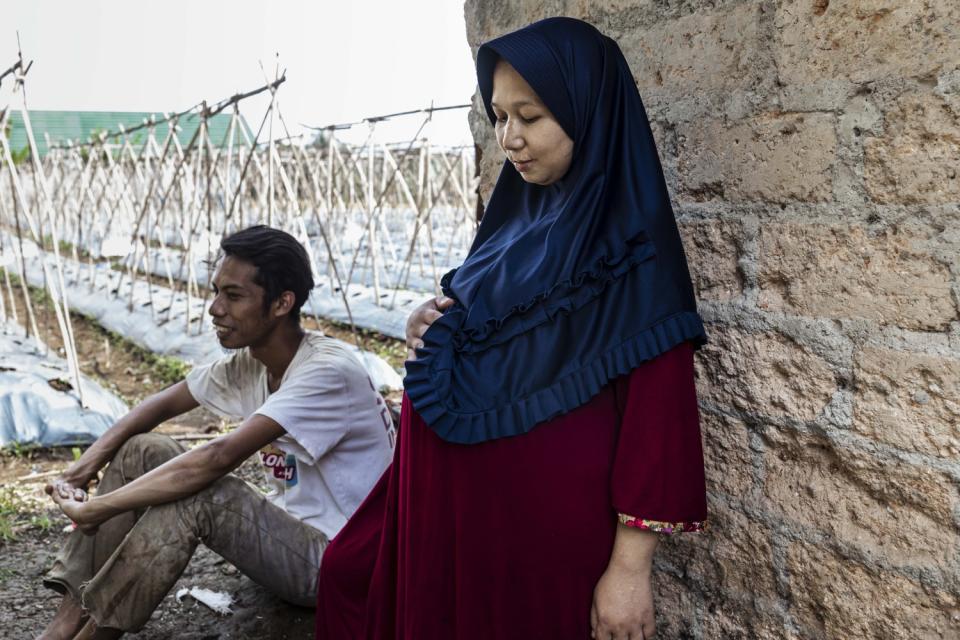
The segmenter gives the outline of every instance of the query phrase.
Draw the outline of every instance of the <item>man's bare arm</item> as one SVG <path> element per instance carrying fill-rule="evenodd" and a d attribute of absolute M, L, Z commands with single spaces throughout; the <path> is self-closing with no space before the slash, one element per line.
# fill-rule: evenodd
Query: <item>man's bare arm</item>
<path fill-rule="evenodd" d="M 114 516 L 127 511 L 170 502 L 193 495 L 232 471 L 255 452 L 286 433 L 276 421 L 255 413 L 235 430 L 174 458 L 127 484 L 109 493 L 94 497 L 85 502 L 62 496 L 56 492 L 52 496 L 64 513 L 83 529 L 92 529 Z"/>
<path fill-rule="evenodd" d="M 163 422 L 197 407 L 198 403 L 190 393 L 185 382 L 181 381 L 147 398 L 137 405 L 113 425 L 88 448 L 61 476 L 60 481 L 69 488 L 84 488 L 113 457 L 122 445 L 133 436 L 150 431 Z M 53 485 L 48 485 L 49 494 Z"/>

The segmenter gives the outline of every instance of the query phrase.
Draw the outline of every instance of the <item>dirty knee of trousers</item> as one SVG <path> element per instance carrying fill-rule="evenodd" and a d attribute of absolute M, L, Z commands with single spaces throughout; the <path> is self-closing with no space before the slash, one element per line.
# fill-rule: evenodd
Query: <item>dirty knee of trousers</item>
<path fill-rule="evenodd" d="M 201 541 L 207 543 L 212 533 L 227 533 L 219 529 L 226 526 L 235 528 L 236 524 L 225 524 L 235 519 L 238 514 L 245 514 L 249 517 L 255 517 L 267 500 L 259 491 L 240 478 L 233 475 L 228 475 L 214 482 L 191 497 L 181 501 L 180 517 L 195 531 Z"/>
<path fill-rule="evenodd" d="M 146 433 L 134 436 L 127 440 L 116 453 L 108 468 L 115 467 L 127 481 L 137 477 L 159 466 L 184 452 L 185 448 L 176 441 L 168 436 L 152 433 Z"/>
<path fill-rule="evenodd" d="M 191 498 L 149 507 L 99 570 L 81 589 L 82 605 L 101 626 L 131 631 L 137 630 L 145 624 L 155 609 L 174 585 L 188 564 L 199 542 L 192 515 Z"/>

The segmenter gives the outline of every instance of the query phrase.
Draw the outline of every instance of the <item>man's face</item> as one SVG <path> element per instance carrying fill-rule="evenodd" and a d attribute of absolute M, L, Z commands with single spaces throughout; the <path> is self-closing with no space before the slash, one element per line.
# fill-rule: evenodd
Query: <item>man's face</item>
<path fill-rule="evenodd" d="M 218 340 L 224 348 L 234 349 L 258 345 L 285 316 L 277 317 L 264 308 L 264 289 L 254 282 L 257 270 L 253 264 L 227 255 L 218 265 L 212 280 L 214 297 L 209 309 L 215 327 Z"/>

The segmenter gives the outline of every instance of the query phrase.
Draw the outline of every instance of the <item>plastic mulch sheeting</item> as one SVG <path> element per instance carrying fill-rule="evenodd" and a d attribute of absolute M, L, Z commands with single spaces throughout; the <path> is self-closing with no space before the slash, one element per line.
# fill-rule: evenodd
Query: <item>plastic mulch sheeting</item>
<path fill-rule="evenodd" d="M 155 353 L 177 357 L 193 365 L 205 364 L 225 355 L 211 328 L 204 299 L 193 298 L 190 302 L 191 314 L 190 331 L 187 331 L 186 313 L 187 299 L 182 293 L 172 291 L 154 282 L 150 285 L 141 277 L 131 291 L 131 281 L 105 264 L 95 265 L 93 269 L 98 272 L 97 284 L 92 289 L 87 278 L 91 268 L 66 258 L 62 258 L 71 310 L 91 317 L 104 327 Z M 346 347 L 358 358 L 369 374 L 376 388 L 402 389 L 402 378 L 386 361 L 374 354 L 347 343 Z M 52 273 L 54 267 L 52 256 L 41 253 L 30 258 L 30 251 L 24 251 L 27 282 L 34 287 L 45 286 L 41 262 L 45 258 Z M 199 323 L 204 324 L 204 331 L 197 336 L 196 330 Z M 119 296 L 115 292 L 118 282 L 123 282 Z"/>
<path fill-rule="evenodd" d="M 47 354 L 35 340 L 23 337 L 23 330 L 17 327 L 0 323 L 0 447 L 15 443 L 48 446 L 88 444 L 97 438 L 117 419 L 129 410 L 122 401 L 88 378 L 81 379 L 84 402 L 87 406 L 83 407 L 73 385 L 66 362 L 52 354 Z"/>

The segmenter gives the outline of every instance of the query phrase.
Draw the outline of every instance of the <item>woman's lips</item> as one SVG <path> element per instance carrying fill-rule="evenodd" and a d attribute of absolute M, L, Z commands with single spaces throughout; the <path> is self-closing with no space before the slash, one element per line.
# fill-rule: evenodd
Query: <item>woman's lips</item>
<path fill-rule="evenodd" d="M 514 161 L 515 168 L 518 172 L 523 173 L 529 170 L 530 167 L 533 162 L 532 158 L 531 160 L 521 161 Z"/>

